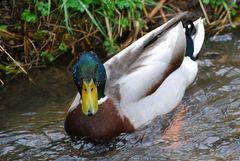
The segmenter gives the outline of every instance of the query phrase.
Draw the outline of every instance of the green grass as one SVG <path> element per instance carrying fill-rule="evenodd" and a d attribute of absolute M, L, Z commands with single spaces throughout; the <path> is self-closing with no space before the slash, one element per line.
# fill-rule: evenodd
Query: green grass
<path fill-rule="evenodd" d="M 4 42 L 6 51 L 8 51 L 12 58 L 8 55 L 2 55 L 0 62 L 0 81 L 2 81 L 6 75 L 24 73 L 24 69 L 28 70 L 34 66 L 40 66 L 55 61 L 60 55 L 69 54 L 76 58 L 78 51 L 89 50 L 93 50 L 101 45 L 110 56 L 116 53 L 123 47 L 123 42 L 127 42 L 128 36 L 138 35 L 147 29 L 147 22 L 154 22 L 147 17 L 159 1 L 149 0 L 76 0 L 26 0 L 22 2 L 24 7 L 21 11 L 18 18 L 13 18 L 14 23 L 9 25 L 0 22 L 0 39 Z M 213 10 L 223 9 L 230 23 L 233 16 L 235 16 L 239 8 L 236 4 L 225 0 L 201 0 L 206 8 L 210 6 Z M 172 6 L 165 3 L 163 7 L 164 12 L 174 14 L 177 12 Z M 157 21 L 162 18 L 160 16 Z"/>
<path fill-rule="evenodd" d="M 239 6 L 235 3 L 237 2 L 234 2 L 226 0 L 202 0 L 203 2 L 206 6 L 209 5 L 214 9 L 216 10 L 221 8 L 222 6 L 226 12 L 226 16 L 227 16 L 229 21 L 232 26 L 233 28 L 234 26 L 232 22 L 232 17 L 235 16 L 236 16 L 237 11 L 239 8 Z M 214 16 L 217 17 L 219 16 L 219 14 L 218 12 L 217 15 Z"/>

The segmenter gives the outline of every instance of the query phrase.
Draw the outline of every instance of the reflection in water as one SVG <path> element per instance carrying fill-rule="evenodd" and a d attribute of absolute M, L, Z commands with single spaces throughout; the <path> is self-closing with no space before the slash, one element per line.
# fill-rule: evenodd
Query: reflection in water
<path fill-rule="evenodd" d="M 205 45 L 199 60 L 199 73 L 197 78 L 193 85 L 188 89 L 182 103 L 186 110 L 178 140 L 170 141 L 164 140 L 161 136 L 165 127 L 170 123 L 172 117 L 176 112 L 169 114 L 169 117 L 156 119 L 154 123 L 132 134 L 124 134 L 113 140 L 107 143 L 95 143 L 88 140 L 71 140 L 65 133 L 63 127 L 63 121 L 65 116 L 64 107 L 68 101 L 73 97 L 76 91 L 72 81 L 72 76 L 70 72 L 58 67 L 53 67 L 48 70 L 44 70 L 34 71 L 30 76 L 33 82 L 27 80 L 28 78 L 13 81 L 7 86 L 1 89 L 0 94 L 0 160 L 15 159 L 31 160 L 42 159 L 72 160 L 91 159 L 100 160 L 104 158 L 119 160 L 151 160 L 180 159 L 187 160 L 191 159 L 202 160 L 216 160 L 220 159 L 227 160 L 240 160 L 240 113 L 239 109 L 240 105 L 240 54 L 239 41 L 240 37 L 239 33 L 231 33 L 231 38 L 226 41 L 220 41 L 224 37 L 219 37 L 218 41 L 206 41 Z M 176 146 L 171 146 L 175 143 L 181 143 Z"/>

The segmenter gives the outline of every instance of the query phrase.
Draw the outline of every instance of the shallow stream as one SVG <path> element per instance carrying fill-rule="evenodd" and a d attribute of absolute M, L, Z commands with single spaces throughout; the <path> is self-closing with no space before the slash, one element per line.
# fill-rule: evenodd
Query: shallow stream
<path fill-rule="evenodd" d="M 160 118 L 150 125 L 132 134 L 125 134 L 107 143 L 94 143 L 88 140 L 72 140 L 64 132 L 63 124 L 65 115 L 64 108 L 69 100 L 75 95 L 76 90 L 73 84 L 71 72 L 66 71 L 64 67 L 52 67 L 46 70 L 35 70 L 30 74 L 30 78 L 24 77 L 12 81 L 6 86 L 0 90 L 0 160 L 66 160 L 170 160 L 240 160 L 240 32 L 235 30 L 214 39 L 207 37 L 199 59 L 199 72 L 196 81 L 188 89 L 182 102 L 181 107 L 186 109 L 178 138 L 174 140 L 165 140 L 161 138 L 165 126 Z M 178 112 L 173 112 L 173 116 Z"/>

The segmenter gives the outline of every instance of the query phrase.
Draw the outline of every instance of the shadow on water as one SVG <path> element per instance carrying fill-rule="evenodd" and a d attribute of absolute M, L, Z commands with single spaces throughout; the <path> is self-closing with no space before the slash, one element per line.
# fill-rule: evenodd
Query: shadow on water
<path fill-rule="evenodd" d="M 97 144 L 87 140 L 71 140 L 65 133 L 63 127 L 63 123 L 65 115 L 64 111 L 64 107 L 69 100 L 73 97 L 76 91 L 72 81 L 72 75 L 62 67 L 52 67 L 47 70 L 36 70 L 29 75 L 34 83 L 28 81 L 28 77 L 13 81 L 0 90 L 0 160 L 5 160 L 9 159 L 18 160 L 36 160 L 57 159 L 58 161 L 65 160 L 87 160 L 89 159 L 100 160 L 167 160 L 171 159 L 196 160 L 240 160 L 240 146 L 240 94 L 240 35 L 236 30 L 215 39 L 207 38 L 199 60 L 199 73 L 197 78 L 193 85 L 188 89 L 181 105 L 188 109 L 184 118 L 180 134 L 179 139 L 174 141 L 165 141 L 161 137 L 164 128 L 170 121 L 163 118 L 156 119 L 152 124 L 132 134 L 124 134 L 113 140 L 107 143 L 99 143 Z M 176 146 L 171 146 L 175 143 L 180 143 Z"/>

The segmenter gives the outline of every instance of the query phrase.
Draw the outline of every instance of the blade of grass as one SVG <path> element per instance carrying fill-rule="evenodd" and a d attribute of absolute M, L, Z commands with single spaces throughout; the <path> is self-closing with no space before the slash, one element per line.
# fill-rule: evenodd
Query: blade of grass
<path fill-rule="evenodd" d="M 223 2 L 223 5 L 225 9 L 227 12 L 228 18 L 231 25 L 233 25 L 232 20 L 231 13 L 229 8 L 226 2 Z"/>
<path fill-rule="evenodd" d="M 49 21 L 49 19 L 51 8 L 51 0 L 48 0 L 48 14 L 47 21 Z"/>
<path fill-rule="evenodd" d="M 19 73 L 19 69 L 15 69 L 16 66 L 12 66 L 12 64 L 7 65 L 7 66 L 0 64 L 0 70 L 1 70 L 8 74 L 15 74 Z"/>
<path fill-rule="evenodd" d="M 102 25 L 101 27 L 100 23 L 98 23 L 91 13 L 87 8 L 84 3 L 80 0 L 78 0 L 79 4 L 81 5 L 88 15 L 94 24 L 104 37 L 107 38 L 107 36 L 104 31 Z"/>
<path fill-rule="evenodd" d="M 176 13 L 176 11 L 170 7 L 169 7 L 165 5 L 163 5 L 162 8 L 163 8 L 170 12 L 175 13 Z"/>
<path fill-rule="evenodd" d="M 68 12 L 66 3 L 67 1 L 68 0 L 63 0 L 62 6 L 64 11 L 65 25 L 66 23 L 67 30 L 70 32 L 72 32 L 69 22 Z"/>

